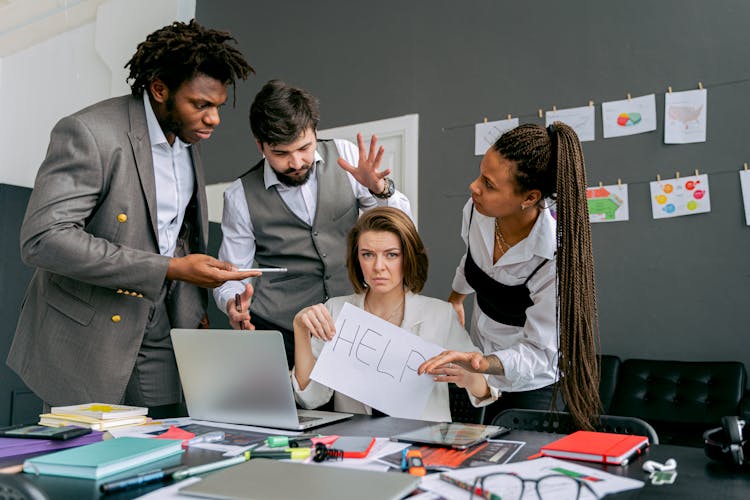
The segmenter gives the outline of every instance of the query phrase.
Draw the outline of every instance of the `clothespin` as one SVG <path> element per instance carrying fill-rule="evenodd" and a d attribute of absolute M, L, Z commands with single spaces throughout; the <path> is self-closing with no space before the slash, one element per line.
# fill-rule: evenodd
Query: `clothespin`
<path fill-rule="evenodd" d="M 699 170 L 697 169 L 695 169 L 695 175 L 696 177 L 699 176 Z"/>
<path fill-rule="evenodd" d="M 699 89 L 702 90 L 703 90 L 703 85 L 701 81 L 699 81 L 698 84 Z"/>
<path fill-rule="evenodd" d="M 668 86 L 668 93 L 671 94 L 672 92 L 672 87 L 670 86 Z"/>
<path fill-rule="evenodd" d="M 631 95 L 630 93 L 627 93 L 627 100 L 630 101 L 632 100 Z"/>
<path fill-rule="evenodd" d="M 617 182 L 618 187 L 621 187 L 622 185 L 622 183 L 620 177 L 619 179 L 618 177 Z"/>
<path fill-rule="evenodd" d="M 487 123 L 488 122 L 488 118 L 486 117 L 483 118 L 483 123 Z"/>
<path fill-rule="evenodd" d="M 603 182 L 601 181 L 599 181 L 599 188 L 602 188 L 603 186 Z"/>
<path fill-rule="evenodd" d="M 748 169 L 748 163 L 746 162 L 744 162 L 744 170 L 747 171 Z"/>
<path fill-rule="evenodd" d="M 540 107 L 538 110 L 538 116 L 539 118 L 543 118 L 543 111 Z"/>
<path fill-rule="evenodd" d="M 594 102 L 593 100 L 589 100 L 588 103 L 588 104 L 591 108 L 592 106 L 593 108 Z"/>
<path fill-rule="evenodd" d="M 507 114 L 507 120 L 511 120 L 512 119 L 512 115 L 510 114 L 511 113 Z"/>
<path fill-rule="evenodd" d="M 554 112 L 558 111 L 557 110 L 555 105 L 554 104 L 552 108 L 553 112 Z"/>
<path fill-rule="evenodd" d="M 677 171 L 674 173 L 676 174 L 675 178 L 678 179 L 680 178 L 680 173 L 681 172 Z"/>
<path fill-rule="evenodd" d="M 661 182 L 661 179 L 660 174 L 657 173 L 656 176 L 657 182 Z"/>

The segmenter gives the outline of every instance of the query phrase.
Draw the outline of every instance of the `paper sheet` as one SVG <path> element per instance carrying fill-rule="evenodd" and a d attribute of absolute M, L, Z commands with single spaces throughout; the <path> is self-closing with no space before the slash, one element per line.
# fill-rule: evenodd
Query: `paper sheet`
<path fill-rule="evenodd" d="M 619 476 L 573 462 L 561 460 L 549 457 L 543 457 L 538 459 L 501 465 L 463 469 L 446 473 L 471 484 L 477 476 L 484 475 L 495 472 L 508 472 L 513 473 L 525 479 L 535 479 L 551 474 L 558 474 L 572 476 L 579 480 L 584 481 L 596 492 L 596 498 L 601 498 L 606 495 L 643 487 L 643 481 Z M 469 498 L 468 492 L 455 487 L 445 488 L 431 478 L 427 481 L 423 480 L 421 487 L 440 494 L 451 499 Z M 498 476 L 485 482 L 485 487 L 491 491 L 496 492 L 511 493 L 514 487 L 519 484 L 519 480 L 505 476 Z M 523 498 L 536 498 L 534 488 L 525 487 Z M 590 499 L 595 498 L 587 489 L 581 489 L 580 499 Z M 565 498 L 551 492 L 550 498 Z"/>
<path fill-rule="evenodd" d="M 746 225 L 750 225 L 750 170 L 740 170 L 739 173 L 740 178 L 744 209 L 745 213 L 746 221 Z"/>
<path fill-rule="evenodd" d="M 519 126 L 519 118 L 512 118 L 510 119 L 479 123 L 475 124 L 475 156 L 483 156 L 486 152 L 503 133 Z"/>
<path fill-rule="evenodd" d="M 664 144 L 677 144 L 706 142 L 707 108 L 707 89 L 699 89 L 690 91 L 666 93 L 665 98 L 664 121 Z"/>
<path fill-rule="evenodd" d="M 704 175 L 682 177 L 650 182 L 650 187 L 653 219 L 667 218 L 711 212 L 708 176 Z"/>
<path fill-rule="evenodd" d="M 628 189 L 627 184 L 620 184 L 616 185 L 605 185 L 587 188 L 587 199 L 590 223 L 605 222 L 625 221 L 629 220 Z"/>
<path fill-rule="evenodd" d="M 548 111 L 546 114 L 546 127 L 556 121 L 560 121 L 568 125 L 573 128 L 581 142 L 590 141 L 595 141 L 595 106 L 585 106 L 574 108 L 562 109 L 555 111 Z"/>
<path fill-rule="evenodd" d="M 312 379 L 391 416 L 416 419 L 420 418 L 435 384 L 430 376 L 418 376 L 416 370 L 421 363 L 443 351 L 442 347 L 424 340 L 350 304 L 345 304 L 336 321 L 336 334 L 333 339 L 327 342 L 320 355 L 311 374 Z"/>
<path fill-rule="evenodd" d="M 652 131 L 656 129 L 656 119 L 655 94 L 622 100 L 602 103 L 603 135 L 607 138 L 631 135 Z"/>

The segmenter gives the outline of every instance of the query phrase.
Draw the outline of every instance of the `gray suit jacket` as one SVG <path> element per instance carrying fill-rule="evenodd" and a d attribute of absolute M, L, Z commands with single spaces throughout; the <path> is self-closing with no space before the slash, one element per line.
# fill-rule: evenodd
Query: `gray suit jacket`
<path fill-rule="evenodd" d="M 124 96 L 100 102 L 61 120 L 53 129 L 46 157 L 39 170 L 21 230 L 21 256 L 27 264 L 38 267 L 28 286 L 7 363 L 40 398 L 53 405 L 121 401 L 141 344 L 150 309 L 164 285 L 169 259 L 159 254 L 155 180 L 151 148 L 142 98 Z M 175 255 L 206 251 L 208 228 L 204 177 L 196 145 L 191 146 L 197 188 L 188 208 Z M 172 327 L 197 327 L 205 311 L 207 296 L 203 289 L 181 282 L 170 282 L 166 300 Z"/>

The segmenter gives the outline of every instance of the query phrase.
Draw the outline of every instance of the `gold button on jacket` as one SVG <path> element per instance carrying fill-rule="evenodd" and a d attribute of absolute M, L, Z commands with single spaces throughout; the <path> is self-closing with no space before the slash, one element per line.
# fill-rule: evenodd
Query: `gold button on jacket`
<path fill-rule="evenodd" d="M 123 223 L 127 221 L 127 215 L 123 213 L 121 213 L 117 215 L 117 218 L 118 222 Z"/>
<path fill-rule="evenodd" d="M 119 323 L 121 320 L 121 316 L 119 315 L 113 315 L 111 318 L 112 322 L 117 323 Z"/>

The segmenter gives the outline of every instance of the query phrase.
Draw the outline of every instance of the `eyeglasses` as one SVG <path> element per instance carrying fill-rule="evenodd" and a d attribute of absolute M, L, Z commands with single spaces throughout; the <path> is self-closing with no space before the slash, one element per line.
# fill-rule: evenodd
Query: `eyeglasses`
<path fill-rule="evenodd" d="M 563 474 L 551 474 L 535 479 L 525 479 L 513 473 L 505 472 L 498 472 L 477 477 L 471 487 L 470 500 L 474 499 L 475 495 L 490 500 L 498 499 L 502 495 L 502 500 L 530 500 L 534 499 L 543 500 L 579 500 L 598 499 L 597 495 L 591 486 L 584 479 L 577 479 L 571 476 Z M 526 483 L 533 483 L 535 492 L 530 491 L 525 496 L 525 489 Z"/>

